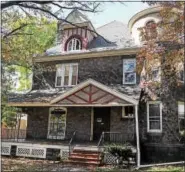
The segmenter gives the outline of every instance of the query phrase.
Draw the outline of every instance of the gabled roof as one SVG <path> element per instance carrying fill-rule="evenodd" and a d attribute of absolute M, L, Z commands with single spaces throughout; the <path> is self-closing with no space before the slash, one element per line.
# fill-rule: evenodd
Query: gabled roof
<path fill-rule="evenodd" d="M 128 104 L 137 104 L 139 100 L 140 94 L 141 89 L 137 86 L 133 86 L 115 85 L 105 85 L 92 79 L 89 79 L 71 88 L 57 88 L 41 90 L 33 90 L 28 93 L 24 94 L 9 94 L 8 97 L 8 104 L 11 106 L 21 106 L 19 107 L 33 106 L 75 106 L 73 102 L 67 101 L 69 102 L 67 102 L 65 97 L 75 95 L 73 94 L 77 93 L 75 99 L 74 96 L 70 98 L 74 98 L 72 101 L 76 101 L 77 99 L 76 97 L 80 97 L 81 103 L 76 106 L 81 106 L 83 102 L 83 106 L 94 106 L 98 105 L 107 106 L 120 106 Z M 91 99 L 91 104 L 87 103 L 90 97 L 91 96 L 88 96 L 89 89 L 90 85 L 94 91 L 98 91 L 99 89 L 99 94 L 94 94 L 92 98 Z M 79 94 L 84 91 L 88 94 L 84 98 L 84 92 L 80 95 Z M 69 103 L 70 104 L 66 104 L 66 102 Z"/>
<path fill-rule="evenodd" d="M 77 24 L 75 23 L 80 23 L 89 22 L 89 19 L 86 17 L 88 16 L 86 16 L 76 9 L 75 9 L 69 13 L 65 20 L 66 20 L 72 23 Z"/>
<path fill-rule="evenodd" d="M 126 47 L 125 43 L 126 44 L 128 44 L 129 41 L 131 45 L 129 46 L 134 46 L 134 42 L 132 42 L 132 39 L 128 28 L 127 25 L 121 22 L 115 20 L 102 26 L 96 29 L 97 32 L 105 38 L 110 41 L 115 43 L 119 46 L 124 45 Z"/>
<path fill-rule="evenodd" d="M 63 104 L 111 104 L 132 104 L 137 105 L 138 103 L 139 102 L 133 99 L 132 99 L 126 95 L 116 91 L 92 79 L 89 79 L 77 85 L 63 94 L 53 99 L 50 103 L 53 104 L 58 103 L 62 105 Z"/>

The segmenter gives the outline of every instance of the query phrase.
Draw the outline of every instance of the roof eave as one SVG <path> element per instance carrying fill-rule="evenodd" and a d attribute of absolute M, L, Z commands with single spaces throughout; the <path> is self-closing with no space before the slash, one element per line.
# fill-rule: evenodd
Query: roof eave
<path fill-rule="evenodd" d="M 140 48 L 141 47 L 136 47 L 134 48 L 124 48 L 118 49 L 108 50 L 89 52 L 78 53 L 70 54 L 56 55 L 50 56 L 46 56 L 36 57 L 32 60 L 35 62 L 43 62 L 56 61 L 69 60 L 80 59 L 91 58 L 106 57 L 111 56 L 128 55 L 133 55 L 138 53 Z"/>

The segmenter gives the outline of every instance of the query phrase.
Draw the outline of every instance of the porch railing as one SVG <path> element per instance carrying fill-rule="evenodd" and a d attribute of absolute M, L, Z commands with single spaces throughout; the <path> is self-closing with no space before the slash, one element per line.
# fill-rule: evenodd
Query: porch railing
<path fill-rule="evenodd" d="M 69 155 L 70 155 L 74 147 L 72 144 L 74 140 L 76 133 L 76 131 L 74 131 L 69 143 Z"/>
<path fill-rule="evenodd" d="M 123 144 L 129 142 L 134 144 L 135 142 L 135 134 L 133 133 L 128 134 L 117 132 L 103 132 L 100 138 L 98 145 L 98 147 L 105 145 L 103 144 L 118 143 Z"/>
<path fill-rule="evenodd" d="M 44 128 L 36 128 L 31 130 L 27 129 L 17 129 L 1 128 L 1 140 L 4 142 L 24 142 L 30 143 L 28 142 L 38 142 L 36 141 L 43 142 L 54 142 L 60 144 L 62 142 L 67 145 L 69 142 L 69 138 L 68 140 L 63 137 L 65 136 L 60 136 L 59 134 L 54 135 L 50 135 L 50 137 L 48 137 L 48 134 L 49 130 Z"/>

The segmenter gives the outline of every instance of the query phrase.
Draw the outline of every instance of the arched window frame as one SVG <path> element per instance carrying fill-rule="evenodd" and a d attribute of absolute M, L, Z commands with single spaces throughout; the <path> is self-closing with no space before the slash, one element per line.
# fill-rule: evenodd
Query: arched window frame
<path fill-rule="evenodd" d="M 76 35 L 71 37 L 66 41 L 65 47 L 65 51 L 77 51 L 82 49 L 82 40 L 80 36 Z M 79 48 L 77 50 L 77 42 L 79 44 Z M 69 47 L 70 45 L 71 47 L 72 48 Z"/>

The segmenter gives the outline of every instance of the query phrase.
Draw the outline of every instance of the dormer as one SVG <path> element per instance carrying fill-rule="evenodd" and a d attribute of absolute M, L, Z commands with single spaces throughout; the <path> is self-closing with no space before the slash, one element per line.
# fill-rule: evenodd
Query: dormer
<path fill-rule="evenodd" d="M 58 30 L 57 43 L 62 45 L 62 51 L 74 51 L 85 50 L 90 42 L 94 39 L 93 38 L 97 36 L 95 32 L 95 30 L 90 20 L 83 14 L 79 11 L 75 9 L 70 13 L 68 15 L 64 20 L 68 22 L 58 22 Z"/>

